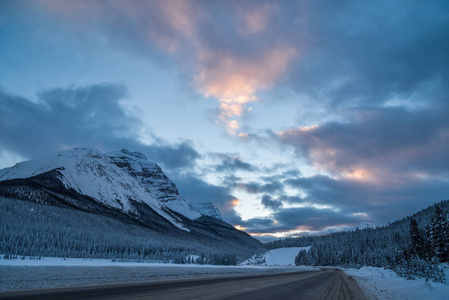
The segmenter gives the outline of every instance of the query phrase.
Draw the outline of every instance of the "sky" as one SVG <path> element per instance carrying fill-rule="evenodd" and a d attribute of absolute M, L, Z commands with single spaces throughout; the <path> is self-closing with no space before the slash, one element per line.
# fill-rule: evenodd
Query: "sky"
<path fill-rule="evenodd" d="M 221 210 L 224 220 L 264 241 L 280 238 L 344 230 L 363 222 L 384 225 L 449 197 L 449 1 L 390 1 L 226 1 L 52 0 L 18 1 L 0 0 L 0 169 L 21 161 L 43 157 L 52 153 L 80 146 L 93 147 L 105 152 L 124 148 L 144 153 L 150 161 L 158 163 L 178 187 L 181 195 L 190 202 L 211 202 Z"/>

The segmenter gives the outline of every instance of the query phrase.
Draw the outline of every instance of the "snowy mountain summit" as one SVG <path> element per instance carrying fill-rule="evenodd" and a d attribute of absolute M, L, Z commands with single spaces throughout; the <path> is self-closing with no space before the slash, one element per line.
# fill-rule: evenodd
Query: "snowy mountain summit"
<path fill-rule="evenodd" d="M 51 155 L 43 159 L 21 162 L 12 167 L 0 170 L 0 182 L 10 182 L 0 187 L 0 195 L 13 196 L 20 199 L 43 203 L 73 206 L 86 210 L 100 210 L 99 206 L 121 212 L 144 222 L 153 218 L 154 213 L 180 229 L 189 231 L 184 217 L 190 220 L 196 220 L 204 215 L 222 220 L 218 210 L 211 203 L 207 204 L 210 210 L 216 213 L 206 212 L 202 213 L 200 209 L 196 209 L 180 196 L 175 184 L 166 176 L 158 165 L 148 161 L 144 154 L 124 149 L 116 152 L 104 153 L 98 150 L 90 148 L 76 148 Z M 94 201 L 87 202 L 86 196 Z"/>
<path fill-rule="evenodd" d="M 196 219 L 202 216 L 202 214 L 196 210 L 180 196 L 175 184 L 165 175 L 160 167 L 156 164 L 148 161 L 144 154 L 137 152 L 132 152 L 123 148 L 122 151 L 106 153 L 114 162 L 118 167 L 138 180 L 141 185 L 155 198 L 161 202 L 164 206 L 174 211 L 183 215 L 192 220 Z"/>

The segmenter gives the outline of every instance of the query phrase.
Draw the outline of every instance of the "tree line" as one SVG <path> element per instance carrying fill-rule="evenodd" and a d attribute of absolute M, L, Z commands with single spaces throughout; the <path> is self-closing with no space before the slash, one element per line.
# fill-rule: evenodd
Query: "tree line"
<path fill-rule="evenodd" d="M 382 267 L 392 269 L 401 276 L 411 279 L 421 277 L 438 282 L 445 282 L 444 273 L 439 264 L 443 262 L 448 262 L 449 256 L 449 222 L 448 218 L 449 202 L 445 200 L 414 215 L 395 222 L 382 227 L 334 233 L 321 236 L 309 236 L 280 240 L 267 244 L 268 249 L 284 247 L 300 247 L 311 246 L 309 251 L 300 251 L 295 260 L 296 265 L 330 266 L 353 267 L 358 268 L 364 266 Z"/>

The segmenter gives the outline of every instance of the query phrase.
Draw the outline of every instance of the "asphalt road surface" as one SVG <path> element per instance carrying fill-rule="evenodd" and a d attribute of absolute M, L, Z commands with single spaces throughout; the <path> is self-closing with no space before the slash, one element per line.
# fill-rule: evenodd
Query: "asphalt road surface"
<path fill-rule="evenodd" d="M 213 300 L 217 299 L 236 300 L 250 300 L 254 299 L 267 300 L 310 299 L 353 299 L 362 300 L 366 298 L 353 279 L 347 277 L 345 273 L 336 269 L 325 269 L 321 271 L 315 271 L 231 277 L 222 277 L 203 279 L 178 280 L 109 285 L 86 287 L 4 293 L 0 294 L 0 299 L 43 299 L 47 300 L 64 299 L 93 299 L 97 300 L 132 299 L 162 299 L 179 300 L 192 299 Z"/>

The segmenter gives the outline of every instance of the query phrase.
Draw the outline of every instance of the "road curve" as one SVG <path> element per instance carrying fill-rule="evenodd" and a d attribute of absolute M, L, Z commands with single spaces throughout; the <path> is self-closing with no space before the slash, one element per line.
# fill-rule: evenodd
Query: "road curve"
<path fill-rule="evenodd" d="M 87 287 L 46 290 L 40 290 L 21 292 L 0 293 L 0 299 L 13 299 L 17 300 L 36 299 L 54 300 L 59 299 L 86 299 L 99 300 L 130 299 L 136 300 L 145 299 L 159 299 L 182 300 L 191 299 L 214 300 L 218 299 L 235 300 L 249 300 L 253 299 L 268 300 L 277 299 L 281 300 L 298 299 L 335 299 L 342 300 L 351 299 L 364 300 L 365 296 L 354 281 L 346 276 L 340 269 L 323 269 L 322 271 L 285 273 L 232 277 L 222 277 L 203 279 L 177 280 L 140 283 L 120 284 Z"/>

